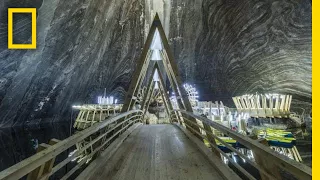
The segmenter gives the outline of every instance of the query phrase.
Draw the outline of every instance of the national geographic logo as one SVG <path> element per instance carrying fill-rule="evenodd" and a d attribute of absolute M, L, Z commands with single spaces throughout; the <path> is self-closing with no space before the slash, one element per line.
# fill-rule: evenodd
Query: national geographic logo
<path fill-rule="evenodd" d="M 8 8 L 8 49 L 36 49 L 36 12 L 36 8 Z M 32 18 L 32 39 L 31 44 L 14 44 L 13 41 L 13 14 L 15 14 L 16 13 L 30 13 Z"/>

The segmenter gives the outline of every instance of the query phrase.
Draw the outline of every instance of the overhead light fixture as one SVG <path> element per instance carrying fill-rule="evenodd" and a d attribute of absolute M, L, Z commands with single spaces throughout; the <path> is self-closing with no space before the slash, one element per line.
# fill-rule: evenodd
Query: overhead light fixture
<path fill-rule="evenodd" d="M 81 105 L 73 105 L 72 108 L 76 109 L 80 109 L 81 107 Z"/>
<path fill-rule="evenodd" d="M 98 96 L 98 104 L 101 105 L 110 105 L 115 104 L 117 103 L 117 99 L 113 99 L 115 98 L 112 96 L 108 97 L 102 96 Z"/>

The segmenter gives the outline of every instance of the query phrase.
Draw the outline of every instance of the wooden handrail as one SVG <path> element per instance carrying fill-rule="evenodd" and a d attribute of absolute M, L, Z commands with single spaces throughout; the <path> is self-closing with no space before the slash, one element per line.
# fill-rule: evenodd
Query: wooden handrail
<path fill-rule="evenodd" d="M 297 162 L 277 153 L 276 152 L 260 143 L 256 140 L 254 140 L 246 136 L 240 134 L 224 126 L 209 119 L 205 117 L 200 116 L 184 110 L 175 110 L 172 112 L 181 112 L 181 113 L 194 118 L 202 122 L 203 123 L 208 125 L 226 135 L 237 141 L 243 145 L 250 149 L 254 152 L 259 153 L 263 159 L 264 160 L 272 163 L 282 169 L 288 172 L 296 177 L 300 179 L 311 179 L 312 177 L 311 168 L 303 164 Z"/>
<path fill-rule="evenodd" d="M 135 114 L 142 114 L 142 110 L 132 110 L 125 113 L 120 114 L 100 123 L 97 123 L 92 126 L 61 141 L 32 156 L 16 164 L 1 172 L 0 173 L 0 179 L 10 179 L 15 180 L 21 178 L 43 164 L 55 157 L 69 148 L 73 146 L 77 143 L 82 141 L 91 135 L 97 132 L 102 129 L 106 128 L 109 125 L 121 119 L 129 116 Z M 65 158 L 70 160 L 70 158 Z M 130 117 L 127 119 L 131 119 Z M 137 116 L 132 116 L 135 117 Z M 120 131 L 123 129 L 119 130 Z"/>
<path fill-rule="evenodd" d="M 28 174 L 40 166 L 53 159 L 60 154 L 76 144 L 86 139 L 97 132 L 101 133 L 84 146 L 80 150 L 53 167 L 51 171 L 41 175 L 40 179 L 46 179 L 68 163 L 77 156 L 94 144 L 107 137 L 106 141 L 101 141 L 101 144 L 97 147 L 84 159 L 75 167 L 66 174 L 63 178 L 66 178 L 78 169 L 84 164 L 86 160 L 90 158 L 106 145 L 114 138 L 133 124 L 140 120 L 143 113 L 141 110 L 133 110 L 128 112 L 120 114 L 105 121 L 96 124 L 64 140 L 60 141 L 53 145 L 28 158 L 17 164 L 1 172 L 0 173 L 0 179 L 18 179 Z M 201 129 L 206 132 L 207 136 L 205 136 L 194 129 L 194 133 L 199 133 L 198 135 L 205 139 L 207 139 L 211 146 L 224 156 L 227 156 L 217 146 L 208 136 L 209 134 L 234 152 L 239 154 L 239 151 L 238 151 L 226 143 L 222 142 L 220 138 L 213 134 L 211 130 L 209 130 L 204 126 L 209 126 L 236 140 L 243 145 L 254 152 L 259 154 L 263 161 L 268 162 L 274 166 L 278 167 L 300 179 L 311 179 L 311 168 L 290 159 L 282 155 L 278 154 L 271 149 L 266 147 L 257 141 L 242 135 L 222 125 L 204 117 L 182 110 L 174 110 L 172 115 L 179 116 L 177 120 L 181 119 L 184 121 L 191 121 L 186 118 L 191 117 L 203 122 L 203 126 L 193 122 L 190 124 L 185 123 L 185 125 L 189 126 L 189 130 L 193 130 L 192 125 L 196 125 Z M 273 176 L 267 175 L 268 170 L 258 163 L 252 163 L 250 160 L 250 164 L 257 168 L 264 176 L 273 178 Z M 254 178 L 242 168 L 234 165 L 243 173 L 251 179 Z M 111 123 L 115 125 L 110 128 Z M 106 136 L 111 132 L 110 136 Z M 250 159 L 244 158 L 248 161 Z"/>

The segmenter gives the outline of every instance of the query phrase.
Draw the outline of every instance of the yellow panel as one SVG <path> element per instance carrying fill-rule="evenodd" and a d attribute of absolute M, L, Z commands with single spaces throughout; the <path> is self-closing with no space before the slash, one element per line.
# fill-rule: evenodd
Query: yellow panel
<path fill-rule="evenodd" d="M 8 49 L 36 49 L 36 38 L 37 40 L 36 33 L 37 35 L 36 30 L 36 8 L 8 8 Z M 13 14 L 16 13 L 31 13 L 32 17 L 32 40 L 31 44 L 13 44 Z"/>

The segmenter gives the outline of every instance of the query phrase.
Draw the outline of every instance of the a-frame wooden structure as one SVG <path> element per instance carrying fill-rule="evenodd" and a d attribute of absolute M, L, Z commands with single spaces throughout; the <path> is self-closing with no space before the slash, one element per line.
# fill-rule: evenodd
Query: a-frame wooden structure
<path fill-rule="evenodd" d="M 141 106 L 141 110 L 145 112 L 147 111 L 154 88 L 158 82 L 159 89 L 162 97 L 164 101 L 165 107 L 169 115 L 173 109 L 172 105 L 168 96 L 166 89 L 166 84 L 164 80 L 164 76 L 162 74 L 161 68 L 163 68 L 170 83 L 170 85 L 177 98 L 179 109 L 182 109 L 191 112 L 193 111 L 186 92 L 183 87 L 181 79 L 179 75 L 177 66 L 174 60 L 174 57 L 170 49 L 170 47 L 160 20 L 158 14 L 156 14 L 148 35 L 140 58 L 138 62 L 132 78 L 132 80 L 126 95 L 124 103 L 122 108 L 122 112 L 126 112 L 130 110 L 134 107 L 137 102 L 137 97 L 138 93 L 142 87 L 143 82 L 147 82 L 147 91 L 144 95 L 143 100 L 139 102 Z M 161 55 L 161 60 L 156 61 L 151 63 L 151 59 L 155 50 L 151 48 L 157 40 L 157 36 L 161 43 L 161 47 L 158 51 L 158 56 Z M 156 71 L 159 75 L 159 81 L 154 81 L 153 77 Z M 148 68 L 152 68 L 151 75 L 148 76 Z M 196 120 L 191 117 L 187 118 L 195 122 L 196 124 Z M 190 125 L 195 128 L 199 129 L 191 124 Z"/>

